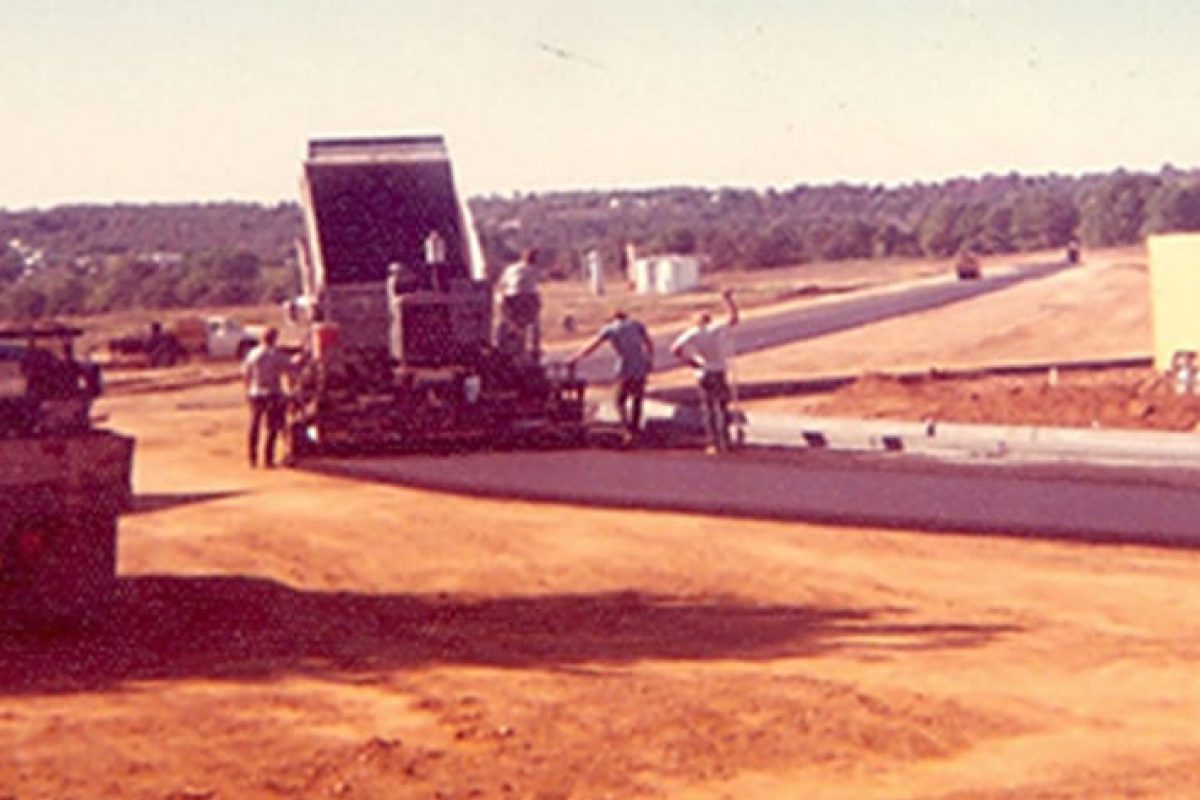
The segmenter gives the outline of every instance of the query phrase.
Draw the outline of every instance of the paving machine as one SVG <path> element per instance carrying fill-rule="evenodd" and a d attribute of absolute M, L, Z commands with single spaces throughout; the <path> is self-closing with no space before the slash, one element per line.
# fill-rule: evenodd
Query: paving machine
<path fill-rule="evenodd" d="M 288 438 L 292 455 L 450 440 L 487 445 L 533 433 L 572 438 L 583 436 L 584 383 L 564 368 L 543 365 L 538 354 L 498 345 L 493 334 L 493 300 L 487 272 L 465 209 L 457 196 L 447 150 L 440 136 L 312 140 L 301 180 L 306 239 L 298 248 L 303 296 L 289 306 L 289 322 L 300 328 L 303 369 L 289 415 Z"/>

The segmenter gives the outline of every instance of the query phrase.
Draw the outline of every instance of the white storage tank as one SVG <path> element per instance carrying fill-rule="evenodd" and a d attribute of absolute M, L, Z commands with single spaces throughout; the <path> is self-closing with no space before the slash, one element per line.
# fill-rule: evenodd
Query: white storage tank
<path fill-rule="evenodd" d="M 671 254 L 667 255 L 637 258 L 633 263 L 632 280 L 636 294 L 674 294 L 691 290 L 699 285 L 700 268 L 699 259 L 692 255 Z"/>

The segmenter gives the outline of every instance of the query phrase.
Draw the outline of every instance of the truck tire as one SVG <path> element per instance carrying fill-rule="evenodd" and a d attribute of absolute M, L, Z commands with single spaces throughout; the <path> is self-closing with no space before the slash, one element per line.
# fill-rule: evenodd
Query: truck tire
<path fill-rule="evenodd" d="M 238 343 L 235 352 L 236 357 L 238 361 L 244 361 L 249 352 L 256 346 L 256 342 L 251 339 L 244 339 Z"/>
<path fill-rule="evenodd" d="M 307 427 L 303 421 L 290 421 L 285 428 L 286 457 L 285 463 L 290 466 L 305 456 L 313 453 L 315 449 L 307 434 Z"/>
<path fill-rule="evenodd" d="M 151 348 L 148 354 L 149 362 L 152 367 L 172 367 L 181 361 L 184 354 L 184 350 L 179 342 L 174 336 L 166 335 Z"/>

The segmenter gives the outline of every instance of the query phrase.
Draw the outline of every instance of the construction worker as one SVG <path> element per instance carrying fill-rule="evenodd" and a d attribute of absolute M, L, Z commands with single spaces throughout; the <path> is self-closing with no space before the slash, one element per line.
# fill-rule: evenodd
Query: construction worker
<path fill-rule="evenodd" d="M 713 324 L 710 313 L 702 312 L 697 315 L 693 326 L 685 330 L 672 344 L 671 351 L 679 359 L 695 369 L 701 396 L 701 404 L 704 422 L 709 441 L 707 452 L 711 454 L 726 452 L 730 447 L 729 427 L 730 423 L 729 405 L 731 394 L 727 373 L 731 349 L 730 329 L 739 324 L 739 311 L 735 301 L 733 289 L 726 289 L 721 294 L 728 314 L 725 322 Z"/>
<path fill-rule="evenodd" d="M 541 302 L 538 290 L 539 270 L 541 255 L 537 249 L 531 248 L 523 252 L 520 260 L 508 266 L 501 275 L 499 280 L 502 323 L 514 337 L 519 339 L 519 352 L 530 354 L 535 362 L 540 360 L 540 320 Z"/>
<path fill-rule="evenodd" d="M 262 454 L 265 468 L 273 468 L 275 463 L 275 442 L 285 423 L 287 399 L 283 384 L 284 377 L 294 381 L 296 373 L 296 366 L 290 357 L 276 348 L 278 332 L 275 328 L 269 328 L 264 333 L 262 342 L 248 353 L 242 365 L 245 391 L 251 411 L 248 439 L 248 451 L 249 465 L 253 468 L 258 464 L 260 429 L 265 421 L 266 428 L 265 446 Z"/>
<path fill-rule="evenodd" d="M 1081 258 L 1081 246 L 1079 241 L 1076 237 L 1072 237 L 1068 242 L 1066 246 L 1066 261 L 1068 265 L 1079 265 Z"/>
<path fill-rule="evenodd" d="M 617 355 L 616 375 L 617 381 L 615 400 L 624 433 L 624 444 L 634 444 L 640 438 L 643 401 L 645 392 L 647 377 L 653 366 L 653 343 L 644 325 L 639 321 L 632 319 L 621 309 L 613 311 L 609 322 L 602 327 L 595 337 L 567 359 L 566 364 L 573 367 L 578 361 L 588 356 L 605 342 L 609 343 Z"/>

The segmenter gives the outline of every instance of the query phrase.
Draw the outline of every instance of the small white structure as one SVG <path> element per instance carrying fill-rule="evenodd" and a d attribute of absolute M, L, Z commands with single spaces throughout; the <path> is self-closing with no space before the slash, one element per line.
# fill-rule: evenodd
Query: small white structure
<path fill-rule="evenodd" d="M 666 255 L 636 258 L 631 265 L 631 281 L 637 294 L 674 294 L 692 289 L 700 284 L 700 264 L 697 256 L 671 254 Z"/>
<path fill-rule="evenodd" d="M 596 250 L 591 250 L 586 253 L 584 261 L 590 287 L 593 296 L 599 297 L 604 296 L 605 292 L 602 260 L 600 255 Z"/>

